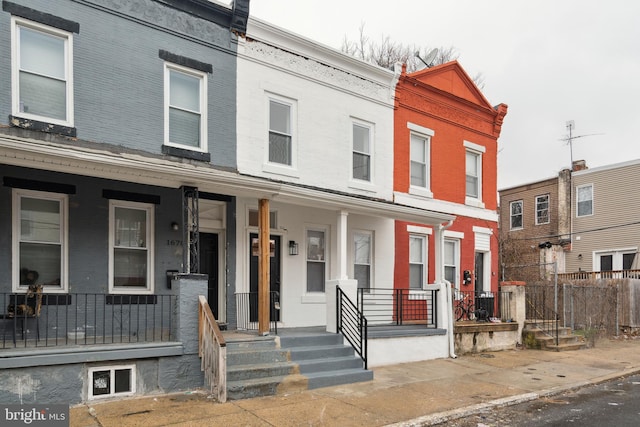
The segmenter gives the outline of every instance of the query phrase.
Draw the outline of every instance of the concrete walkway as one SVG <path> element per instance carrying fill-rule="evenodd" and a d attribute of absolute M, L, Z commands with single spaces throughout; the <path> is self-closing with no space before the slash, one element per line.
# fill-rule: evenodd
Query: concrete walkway
<path fill-rule="evenodd" d="M 456 359 L 444 359 L 374 368 L 374 381 L 333 387 L 276 396 L 218 403 L 203 392 L 192 392 L 113 401 L 72 407 L 70 413 L 70 425 L 79 427 L 176 426 L 403 426 L 432 425 L 468 415 L 494 406 L 521 402 L 640 372 L 640 339 L 623 337 L 616 339 L 599 339 L 593 348 L 561 353 L 519 349 L 463 356 Z"/>

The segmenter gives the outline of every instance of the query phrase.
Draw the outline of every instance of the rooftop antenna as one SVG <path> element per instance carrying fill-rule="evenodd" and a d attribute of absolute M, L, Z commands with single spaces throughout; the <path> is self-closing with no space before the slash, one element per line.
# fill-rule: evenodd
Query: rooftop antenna
<path fill-rule="evenodd" d="M 571 161 L 570 166 L 570 170 L 573 171 L 573 156 L 572 143 L 574 139 L 597 135 L 603 135 L 602 133 L 590 134 L 583 135 L 573 136 L 573 131 L 575 128 L 575 124 L 574 120 L 570 120 L 566 122 L 566 127 L 568 130 L 568 137 L 561 139 L 562 141 L 566 141 L 570 148 L 570 159 Z"/>
<path fill-rule="evenodd" d="M 427 68 L 428 68 L 432 67 L 436 58 L 438 54 L 438 50 L 439 49 L 435 48 L 429 52 L 425 58 L 426 59 L 422 59 L 419 54 L 419 51 L 416 51 L 415 56 L 423 62 Z"/>

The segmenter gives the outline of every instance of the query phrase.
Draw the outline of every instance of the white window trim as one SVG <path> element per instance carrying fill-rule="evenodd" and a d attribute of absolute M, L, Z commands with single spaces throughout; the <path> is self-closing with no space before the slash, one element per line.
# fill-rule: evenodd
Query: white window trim
<path fill-rule="evenodd" d="M 429 227 L 420 226 L 412 225 L 407 225 L 407 232 L 411 234 L 433 235 L 433 229 Z"/>
<path fill-rule="evenodd" d="M 73 70 L 73 35 L 69 32 L 13 16 L 11 18 L 11 57 L 12 95 L 12 115 L 25 118 L 58 125 L 70 127 L 74 126 Z M 20 111 L 19 80 L 19 56 L 18 27 L 24 27 L 50 34 L 65 39 L 65 56 L 64 60 L 65 66 L 66 98 L 66 120 L 62 120 L 28 113 Z"/>
<path fill-rule="evenodd" d="M 136 366 L 132 364 L 128 365 L 115 365 L 94 367 L 88 368 L 87 392 L 88 400 L 97 400 L 123 396 L 128 396 L 135 395 L 137 378 L 136 371 Z M 98 371 L 110 371 L 110 385 L 111 389 L 109 394 L 99 395 L 93 395 L 93 373 Z M 127 369 L 131 371 L 130 385 L 131 391 L 115 393 L 114 390 L 115 386 L 115 370 L 125 370 Z"/>
<path fill-rule="evenodd" d="M 415 195 L 429 198 L 433 198 L 433 193 L 430 188 L 431 182 L 431 138 L 434 133 L 433 131 L 429 132 L 420 132 L 413 130 L 410 132 L 409 149 L 409 185 L 410 183 L 409 193 Z M 424 139 L 425 143 L 425 159 L 423 159 L 425 163 L 425 187 L 411 184 L 411 164 L 412 160 L 411 149 L 411 138 L 414 136 Z M 430 131 L 429 129 L 423 128 L 428 131 Z"/>
<path fill-rule="evenodd" d="M 353 135 L 353 126 L 356 125 L 369 129 L 369 153 L 367 153 L 369 156 L 370 171 L 369 169 L 370 179 L 368 180 L 364 180 L 353 177 L 353 154 L 355 151 L 353 136 L 351 136 L 350 167 L 350 185 L 359 188 L 360 185 L 365 187 L 361 189 L 371 189 L 371 187 L 375 181 L 375 159 L 374 155 L 375 151 L 374 143 L 375 139 L 375 127 L 373 123 L 354 118 L 352 116 L 351 120 L 350 135 Z"/>
<path fill-rule="evenodd" d="M 369 247 L 369 264 L 370 268 L 369 285 L 369 290 L 373 290 L 375 282 L 374 274 L 375 254 L 375 244 L 374 235 L 373 231 L 369 230 L 353 230 L 351 241 L 352 245 L 353 262 L 351 264 L 352 276 L 355 280 L 355 268 L 356 262 L 355 243 L 355 239 L 356 235 L 368 235 L 370 244 Z M 363 263 L 358 265 L 364 265 Z"/>
<path fill-rule="evenodd" d="M 601 271 L 600 256 L 607 255 L 613 255 L 612 264 L 613 271 L 619 271 L 623 268 L 613 268 L 617 260 L 622 265 L 622 255 L 625 254 L 636 253 L 636 258 L 638 255 L 638 247 L 626 247 L 624 248 L 618 248 L 605 250 L 601 250 L 593 251 L 592 256 L 592 271 Z"/>
<path fill-rule="evenodd" d="M 461 241 L 461 237 L 455 235 L 447 236 L 446 231 L 444 237 L 445 237 L 444 242 L 452 242 L 454 245 L 454 261 L 456 269 L 456 273 L 454 285 L 455 290 L 458 291 L 460 290 L 461 280 L 460 281 L 461 272 L 460 255 Z M 444 253 L 443 255 L 443 262 L 445 268 L 446 266 L 444 259 Z M 455 233 L 454 231 L 450 233 Z"/>
<path fill-rule="evenodd" d="M 463 144 L 466 150 L 465 153 L 465 187 L 466 185 L 466 155 L 468 152 L 476 155 L 478 175 L 478 198 L 466 195 L 466 186 L 465 189 L 465 204 L 476 207 L 482 208 L 486 207 L 482 200 L 483 190 L 483 155 L 486 151 L 486 147 L 467 141 L 463 141 Z"/>
<path fill-rule="evenodd" d="M 12 193 L 12 288 L 12 292 L 23 293 L 27 291 L 27 286 L 20 286 L 20 236 L 20 197 L 26 197 L 40 199 L 55 200 L 60 202 L 61 252 L 61 269 L 60 286 L 44 286 L 43 291 L 47 293 L 68 293 L 68 196 L 64 194 L 18 189 L 14 189 Z"/>
<path fill-rule="evenodd" d="M 595 194 L 593 182 L 588 184 L 585 184 L 576 186 L 576 190 L 575 201 L 576 205 L 575 206 L 576 218 L 582 218 L 592 216 L 595 214 L 595 202 L 594 204 Z M 584 215 L 579 215 L 578 205 L 579 201 L 578 199 L 579 189 L 589 187 L 591 188 L 591 213 Z"/>
<path fill-rule="evenodd" d="M 411 238 L 416 238 L 421 240 L 422 244 L 422 256 L 423 254 L 422 266 L 424 282 L 420 288 L 409 288 L 409 290 L 424 290 L 428 282 L 428 274 L 429 270 L 428 265 L 428 235 L 424 234 L 411 233 L 409 236 L 409 243 L 411 240 Z M 409 265 L 413 264 L 411 263 L 411 252 L 409 247 Z"/>
<path fill-rule="evenodd" d="M 550 195 L 548 194 L 543 194 L 541 195 L 535 196 L 535 223 L 536 225 L 540 225 L 549 224 L 550 222 Z M 546 197 L 547 199 L 547 221 L 545 222 L 538 222 L 538 199 L 542 197 Z"/>
<path fill-rule="evenodd" d="M 330 271 L 329 263 L 331 258 L 329 252 L 331 246 L 329 241 L 330 235 L 330 229 L 326 226 L 310 226 L 305 227 L 304 236 L 305 245 L 302 249 L 304 254 L 305 270 L 304 275 L 305 275 L 303 299 L 302 303 L 311 303 L 326 302 L 326 287 Z M 306 265 L 309 261 L 307 257 L 307 239 L 309 231 L 316 231 L 324 233 L 325 245 L 324 263 L 325 267 L 325 292 L 310 292 L 307 288 L 307 279 L 308 271 Z"/>
<path fill-rule="evenodd" d="M 298 169 L 297 122 L 297 101 L 291 98 L 289 98 L 269 92 L 265 92 L 266 96 L 266 112 L 265 129 L 266 141 L 263 165 L 263 171 L 266 172 L 288 176 L 299 177 Z M 290 127 L 291 145 L 291 165 L 288 165 L 269 161 L 269 149 L 270 117 L 270 102 L 273 101 L 290 106 Z"/>
<path fill-rule="evenodd" d="M 154 236 L 155 208 L 153 204 L 133 202 L 118 200 L 109 200 L 109 233 L 108 244 L 109 248 L 108 265 L 108 269 L 109 293 L 122 294 L 153 294 L 155 289 L 154 270 L 155 246 Z M 147 280 L 147 287 L 144 289 L 140 287 L 133 288 L 118 286 L 114 286 L 114 249 L 115 207 L 144 210 L 147 215 Z"/>
<path fill-rule="evenodd" d="M 208 122 L 207 106 L 208 92 L 207 86 L 208 80 L 206 73 L 165 61 L 164 66 L 164 144 L 168 146 L 176 147 L 190 151 L 207 152 L 208 146 L 207 126 Z M 169 114 L 170 108 L 170 71 L 175 71 L 195 77 L 200 80 L 199 101 L 200 113 L 200 142 L 198 147 L 189 146 L 171 142 L 170 138 Z"/>
<path fill-rule="evenodd" d="M 524 229 L 524 204 L 523 200 L 514 200 L 509 203 L 509 223 L 510 227 L 509 230 L 511 231 L 515 231 Z M 521 220 L 521 226 L 519 227 L 513 227 L 512 220 L 513 215 L 512 212 L 512 207 L 514 204 L 518 204 L 518 202 L 521 206 L 521 214 L 520 212 Z"/>

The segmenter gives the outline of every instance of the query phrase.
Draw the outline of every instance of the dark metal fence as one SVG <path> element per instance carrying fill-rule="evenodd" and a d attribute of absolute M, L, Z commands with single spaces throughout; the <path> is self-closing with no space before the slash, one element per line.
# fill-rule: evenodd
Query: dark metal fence
<path fill-rule="evenodd" d="M 369 325 L 392 325 L 415 324 L 423 324 L 431 328 L 437 328 L 438 311 L 437 297 L 438 289 L 426 290 L 392 289 L 374 288 L 376 289 L 358 289 L 357 300 L 357 307 L 369 321 Z"/>
<path fill-rule="evenodd" d="M 341 333 L 353 347 L 355 351 L 359 354 L 363 361 L 365 370 L 368 366 L 367 360 L 368 322 L 363 314 L 358 308 L 338 286 L 336 295 L 337 301 L 337 312 L 336 316 L 337 326 L 337 332 Z"/>
<path fill-rule="evenodd" d="M 501 308 L 503 305 L 504 299 L 508 300 L 509 296 L 500 292 L 481 291 L 483 292 L 453 290 L 453 306 L 454 320 L 457 322 L 469 320 L 484 321 L 489 321 L 494 318 L 498 318 L 507 320 L 511 318 L 510 313 L 502 312 Z M 507 302 L 506 307 L 510 306 Z"/>
<path fill-rule="evenodd" d="M 175 318 L 177 297 L 173 295 L 112 295 L 85 293 L 63 294 L 40 294 L 32 295 L 0 293 L 0 306 L 5 311 L 0 317 L 2 328 L 0 348 L 41 347 L 170 341 L 175 338 Z"/>
<path fill-rule="evenodd" d="M 237 321 L 237 329 L 242 330 L 258 330 L 258 292 L 250 292 L 248 293 L 236 293 Z M 270 331 L 277 335 L 277 324 L 280 319 L 280 296 L 278 291 L 270 291 L 269 295 L 270 319 Z"/>

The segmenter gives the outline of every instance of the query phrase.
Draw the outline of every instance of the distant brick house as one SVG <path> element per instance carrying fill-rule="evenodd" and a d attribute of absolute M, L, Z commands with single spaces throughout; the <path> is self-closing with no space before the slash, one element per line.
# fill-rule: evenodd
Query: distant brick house
<path fill-rule="evenodd" d="M 570 170 L 564 169 L 555 177 L 500 190 L 500 213 L 501 271 L 501 278 L 508 280 L 520 280 L 529 281 L 541 279 L 545 271 L 551 273 L 553 269 L 552 262 L 558 261 L 558 271 L 564 271 L 564 250 L 570 247 L 570 212 L 569 208 L 570 190 Z"/>
<path fill-rule="evenodd" d="M 507 112 L 507 105 L 492 106 L 457 61 L 448 63 L 409 74 L 403 69 L 396 88 L 396 103 L 394 141 L 394 200 L 399 203 L 455 215 L 455 221 L 432 227 L 416 223 L 396 221 L 396 251 L 395 286 L 420 289 L 427 284 L 438 282 L 444 278 L 462 291 L 490 292 L 498 289 L 497 143 L 503 120 Z M 436 250 L 435 245 L 443 235 L 443 251 Z M 443 252 L 443 260 L 436 259 L 439 252 Z"/>

